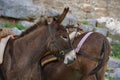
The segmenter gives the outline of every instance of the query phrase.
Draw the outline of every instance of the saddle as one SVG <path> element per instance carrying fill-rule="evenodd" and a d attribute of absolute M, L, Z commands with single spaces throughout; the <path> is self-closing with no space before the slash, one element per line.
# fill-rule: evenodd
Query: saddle
<path fill-rule="evenodd" d="M 5 28 L 0 28 L 0 63 L 1 65 L 3 61 L 3 57 L 6 45 L 9 39 L 10 38 L 14 38 L 12 37 L 16 34 L 14 33 L 9 29 Z"/>

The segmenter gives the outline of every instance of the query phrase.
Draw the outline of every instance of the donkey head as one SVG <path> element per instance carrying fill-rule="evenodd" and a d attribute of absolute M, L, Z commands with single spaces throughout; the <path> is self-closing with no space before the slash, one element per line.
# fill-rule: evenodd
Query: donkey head
<path fill-rule="evenodd" d="M 52 53 L 56 52 L 57 54 L 57 52 L 62 53 L 59 55 L 58 53 L 57 55 L 61 56 L 62 55 L 62 56 L 66 54 L 64 53 L 68 54 L 70 51 L 70 54 L 72 54 L 72 56 L 70 55 L 71 56 L 67 57 L 67 59 L 64 60 L 67 60 L 63 62 L 68 62 L 69 60 L 72 61 L 74 60 L 75 56 L 74 50 L 72 50 L 72 46 L 69 38 L 69 35 L 66 30 L 64 26 L 60 25 L 63 20 L 64 19 L 66 15 L 69 10 L 69 8 L 65 8 L 63 12 L 56 21 L 55 19 L 54 19 L 51 24 L 47 24 L 49 25 L 48 28 L 49 26 L 50 37 L 48 45 L 50 51 L 54 52 Z M 74 54 L 74 58 L 73 56 Z M 66 56 L 64 57 L 66 58 Z"/>

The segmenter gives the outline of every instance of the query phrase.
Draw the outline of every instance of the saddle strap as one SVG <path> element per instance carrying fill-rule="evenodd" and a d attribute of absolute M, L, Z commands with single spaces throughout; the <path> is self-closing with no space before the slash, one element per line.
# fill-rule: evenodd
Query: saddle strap
<path fill-rule="evenodd" d="M 86 40 L 93 32 L 89 32 L 80 40 L 79 45 L 78 43 L 76 50 L 75 48 L 75 52 L 77 52 L 78 53 L 83 44 Z"/>

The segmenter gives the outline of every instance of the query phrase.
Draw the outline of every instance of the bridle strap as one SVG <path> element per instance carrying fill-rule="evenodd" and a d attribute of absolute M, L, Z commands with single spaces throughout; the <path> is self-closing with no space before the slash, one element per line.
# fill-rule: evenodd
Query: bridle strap
<path fill-rule="evenodd" d="M 77 53 L 80 55 L 84 55 L 83 56 L 89 59 L 97 62 L 103 59 L 102 58 L 102 57 L 97 58 L 90 55 L 81 50 Z"/>
<path fill-rule="evenodd" d="M 89 32 L 80 40 L 79 44 L 78 44 L 76 49 L 75 50 L 75 51 L 77 54 L 86 40 L 93 32 Z"/>
<path fill-rule="evenodd" d="M 53 37 L 52 31 L 51 28 L 51 24 L 48 24 L 49 34 L 50 32 L 50 37 Z M 53 38 L 52 43 L 56 46 L 59 51 L 60 51 L 60 49 L 57 44 L 56 40 L 53 39 L 55 38 Z"/>
<path fill-rule="evenodd" d="M 66 52 L 67 53 L 69 50 L 71 50 L 71 48 L 68 48 L 68 49 L 63 49 L 63 50 L 59 48 L 59 46 L 58 46 L 57 41 L 54 39 L 53 34 L 51 29 L 51 24 L 48 24 L 48 29 L 49 29 L 50 37 L 52 38 L 53 37 L 52 43 L 54 44 L 54 46 L 56 46 L 56 48 L 58 49 L 58 53 L 53 53 L 58 59 L 63 59 Z M 69 39 L 69 42 L 70 42 L 70 39 Z M 70 43 L 72 47 L 72 44 Z M 58 54 L 59 53 L 59 54 Z"/>

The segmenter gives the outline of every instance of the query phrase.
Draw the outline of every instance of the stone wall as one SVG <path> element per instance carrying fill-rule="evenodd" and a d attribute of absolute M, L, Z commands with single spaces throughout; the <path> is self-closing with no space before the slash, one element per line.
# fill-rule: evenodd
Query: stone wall
<path fill-rule="evenodd" d="M 79 21 L 86 19 L 93 18 L 91 19 L 95 19 L 101 17 L 106 17 L 106 16 L 114 18 L 120 20 L 120 15 L 118 15 L 120 10 L 120 0 L 14 0 L 16 1 L 10 0 L 0 0 L 0 16 L 4 16 L 11 17 L 19 19 L 30 18 L 34 18 L 32 19 L 36 18 L 41 15 L 44 14 L 44 8 L 49 9 L 47 8 L 52 8 L 57 10 L 59 12 L 63 12 L 61 11 L 65 8 L 63 7 L 68 7 L 70 8 L 70 12 L 77 17 Z"/>
<path fill-rule="evenodd" d="M 79 20 L 89 18 L 97 18 L 103 16 L 108 16 L 112 17 L 116 19 L 116 18 L 120 20 L 120 15 L 118 15 L 120 10 L 120 6 L 119 3 L 120 5 L 120 0 L 33 0 L 34 3 L 38 5 L 41 5 L 47 8 L 52 7 L 58 10 L 59 11 L 63 10 L 64 7 L 69 6 L 72 13 L 77 16 Z M 86 8 L 90 10 L 88 11 L 84 10 L 87 9 Z M 87 8 L 88 7 L 90 8 Z"/>
<path fill-rule="evenodd" d="M 43 10 L 42 9 L 40 6 L 37 6 L 33 4 L 33 0 L 0 0 L 0 16 L 8 17 L 18 19 L 28 19 L 29 18 L 34 19 L 38 17 L 40 15 L 41 15 Z"/>

